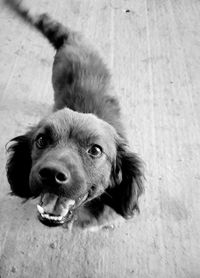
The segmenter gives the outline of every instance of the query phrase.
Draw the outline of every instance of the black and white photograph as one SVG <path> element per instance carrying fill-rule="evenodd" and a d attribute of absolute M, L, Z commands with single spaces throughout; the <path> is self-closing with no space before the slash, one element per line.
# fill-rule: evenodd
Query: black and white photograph
<path fill-rule="evenodd" d="M 200 278 L 200 66 L 200 0 L 4 0 L 0 0 L 0 171 L 1 175 L 0 198 L 0 278 Z"/>

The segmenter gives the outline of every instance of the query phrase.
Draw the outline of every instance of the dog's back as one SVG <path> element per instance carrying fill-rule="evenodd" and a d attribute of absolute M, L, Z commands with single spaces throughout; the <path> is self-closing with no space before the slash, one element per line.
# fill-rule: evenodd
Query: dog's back
<path fill-rule="evenodd" d="M 67 106 L 69 108 L 76 111 L 86 113 L 92 113 L 113 125 L 117 129 L 119 133 L 123 133 L 121 124 L 119 123 L 120 113 L 118 102 L 110 93 L 111 89 L 110 80 L 110 74 L 106 66 L 99 55 L 84 39 L 79 33 L 71 30 L 55 20 L 54 20 L 46 14 L 37 15 L 33 15 L 30 10 L 23 5 L 23 1 L 19 0 L 5 0 L 5 3 L 26 22 L 41 32 L 49 41 L 57 51 L 55 57 L 53 68 L 52 82 L 54 88 L 55 110 L 61 109 Z"/>

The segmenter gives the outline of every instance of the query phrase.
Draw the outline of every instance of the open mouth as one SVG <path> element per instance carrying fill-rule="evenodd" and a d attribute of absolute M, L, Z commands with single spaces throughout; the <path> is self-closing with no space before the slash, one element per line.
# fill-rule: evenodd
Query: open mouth
<path fill-rule="evenodd" d="M 73 215 L 72 211 L 75 205 L 75 200 L 69 199 L 65 197 L 61 197 L 55 194 L 51 193 L 46 193 L 41 195 L 40 203 L 37 205 L 38 215 L 40 221 L 47 225 L 60 225 L 66 222 L 71 220 Z"/>
<path fill-rule="evenodd" d="M 75 210 L 78 207 L 87 199 L 87 195 L 83 196 L 85 197 L 80 198 L 76 201 L 72 199 L 61 196 L 59 196 L 53 193 L 45 193 L 41 195 L 40 203 L 37 206 L 38 216 L 40 221 L 45 224 L 49 226 L 52 226 L 61 225 L 72 220 Z"/>

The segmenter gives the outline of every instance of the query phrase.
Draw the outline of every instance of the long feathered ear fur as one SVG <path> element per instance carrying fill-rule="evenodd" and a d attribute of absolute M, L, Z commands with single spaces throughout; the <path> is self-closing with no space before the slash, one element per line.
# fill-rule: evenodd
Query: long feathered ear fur
<path fill-rule="evenodd" d="M 31 160 L 31 155 L 30 138 L 27 133 L 26 135 L 19 136 L 15 138 L 14 138 L 10 141 L 11 143 L 7 150 L 9 154 L 9 156 L 6 167 L 7 172 L 7 176 L 12 192 L 16 195 L 24 198 L 28 198 L 32 196 L 29 186 L 29 175 L 31 168 L 32 161 Z"/>
<path fill-rule="evenodd" d="M 125 218 L 129 218 L 133 216 L 135 211 L 139 211 L 138 199 L 143 192 L 144 188 L 143 187 L 143 182 L 144 178 L 142 161 L 139 159 L 137 155 L 129 151 L 128 150 L 125 144 L 118 144 L 116 163 L 113 168 L 112 178 L 111 176 L 112 185 L 107 192 L 110 197 L 111 206 L 120 214 Z"/>

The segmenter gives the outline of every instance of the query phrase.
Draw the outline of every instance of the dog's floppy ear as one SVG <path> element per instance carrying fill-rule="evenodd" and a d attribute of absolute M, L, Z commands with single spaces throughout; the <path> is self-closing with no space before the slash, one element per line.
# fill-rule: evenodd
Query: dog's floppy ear
<path fill-rule="evenodd" d="M 143 180 L 144 178 L 142 161 L 139 159 L 137 155 L 129 151 L 126 145 L 122 143 L 123 144 L 118 144 L 116 162 L 113 168 L 113 171 L 111 179 L 112 181 L 112 186 L 108 189 L 108 193 L 110 197 L 110 200 L 114 209 L 125 218 L 129 218 L 132 217 L 135 211 L 139 212 L 138 199 L 143 191 Z"/>
<path fill-rule="evenodd" d="M 29 175 L 31 168 L 32 161 L 31 158 L 31 145 L 29 133 L 27 133 L 27 134 L 13 138 L 8 144 L 12 144 L 7 148 L 9 155 L 6 167 L 7 172 L 7 176 L 12 192 L 16 195 L 25 198 L 31 197 L 32 195 L 29 186 Z"/>

